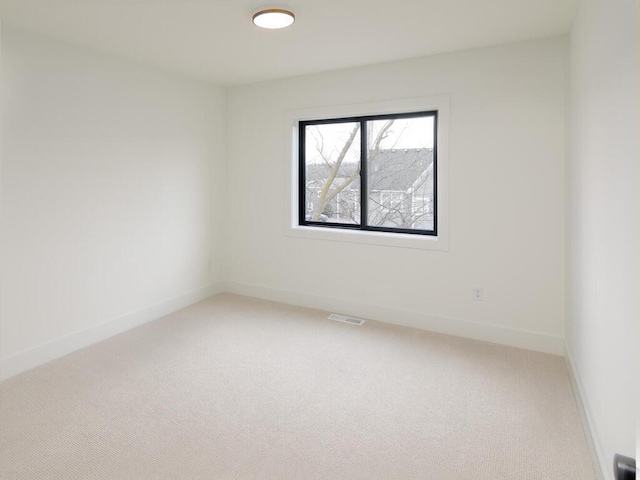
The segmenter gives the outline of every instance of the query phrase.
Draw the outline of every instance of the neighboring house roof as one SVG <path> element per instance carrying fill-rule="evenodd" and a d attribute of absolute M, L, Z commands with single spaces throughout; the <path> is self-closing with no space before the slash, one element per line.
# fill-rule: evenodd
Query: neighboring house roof
<path fill-rule="evenodd" d="M 369 190 L 374 191 L 408 191 L 423 174 L 429 170 L 433 162 L 433 148 L 423 149 L 396 149 L 380 150 L 378 154 L 369 160 L 368 170 Z M 306 181 L 318 181 L 321 185 L 327 177 L 330 167 L 324 164 L 306 165 Z M 335 182 L 339 183 L 353 174 L 358 167 L 357 163 L 343 163 Z"/>

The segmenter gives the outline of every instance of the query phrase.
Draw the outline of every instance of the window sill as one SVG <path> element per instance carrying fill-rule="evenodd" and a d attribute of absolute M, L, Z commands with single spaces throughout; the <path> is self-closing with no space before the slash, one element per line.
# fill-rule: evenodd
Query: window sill
<path fill-rule="evenodd" d="M 333 229 L 309 226 L 298 226 L 296 225 L 289 228 L 285 234 L 290 237 L 329 241 L 396 247 L 440 251 L 448 251 L 448 243 L 442 235 L 436 236 L 421 235 L 366 231 Z"/>

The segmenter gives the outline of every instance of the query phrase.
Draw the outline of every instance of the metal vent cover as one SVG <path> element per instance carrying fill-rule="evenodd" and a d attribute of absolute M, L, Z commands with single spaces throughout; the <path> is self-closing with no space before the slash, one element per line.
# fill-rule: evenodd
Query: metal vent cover
<path fill-rule="evenodd" d="M 332 314 L 328 316 L 328 319 L 341 322 L 343 323 L 347 323 L 353 325 L 360 326 L 364 324 L 365 320 L 353 317 L 346 316 L 338 314 Z"/>

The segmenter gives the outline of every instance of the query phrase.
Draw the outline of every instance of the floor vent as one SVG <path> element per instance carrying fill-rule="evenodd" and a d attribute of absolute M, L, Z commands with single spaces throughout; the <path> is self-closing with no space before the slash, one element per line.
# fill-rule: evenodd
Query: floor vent
<path fill-rule="evenodd" d="M 347 316 L 345 316 L 337 314 L 332 314 L 327 318 L 332 320 L 350 324 L 360 326 L 364 324 L 365 320 Z"/>

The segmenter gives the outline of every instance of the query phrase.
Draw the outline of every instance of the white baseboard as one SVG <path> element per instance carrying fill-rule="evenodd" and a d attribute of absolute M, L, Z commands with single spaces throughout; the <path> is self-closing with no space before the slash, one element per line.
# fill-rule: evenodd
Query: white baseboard
<path fill-rule="evenodd" d="M 92 327 L 87 328 L 62 337 L 42 345 L 0 360 L 0 381 L 95 343 L 169 314 L 222 292 L 224 286 L 223 281 L 193 290 L 154 305 L 134 311 Z"/>
<path fill-rule="evenodd" d="M 409 327 L 510 346 L 558 355 L 562 355 L 564 346 L 563 338 L 549 335 L 468 321 L 464 320 L 441 317 L 413 311 L 408 311 L 316 295 L 277 289 L 268 287 L 237 282 L 225 282 L 225 291 L 232 293 L 299 306 L 334 312 Z"/>
<path fill-rule="evenodd" d="M 341 313 L 398 325 L 415 328 L 558 355 L 562 355 L 564 346 L 563 339 L 559 337 L 456 319 L 434 316 L 422 313 L 373 305 L 334 298 L 236 282 L 221 282 L 191 291 L 157 304 L 127 314 L 95 326 L 70 334 L 34 348 L 0 360 L 0 381 L 110 337 L 154 320 L 222 292 L 227 292 L 300 306 Z"/>
<path fill-rule="evenodd" d="M 564 356 L 572 387 L 584 429 L 588 444 L 594 464 L 598 480 L 614 480 L 613 469 L 613 458 L 608 462 L 603 449 L 599 441 L 599 437 L 594 420 L 592 412 L 589 405 L 579 373 L 574 362 L 570 350 L 565 343 L 564 350 Z"/>

